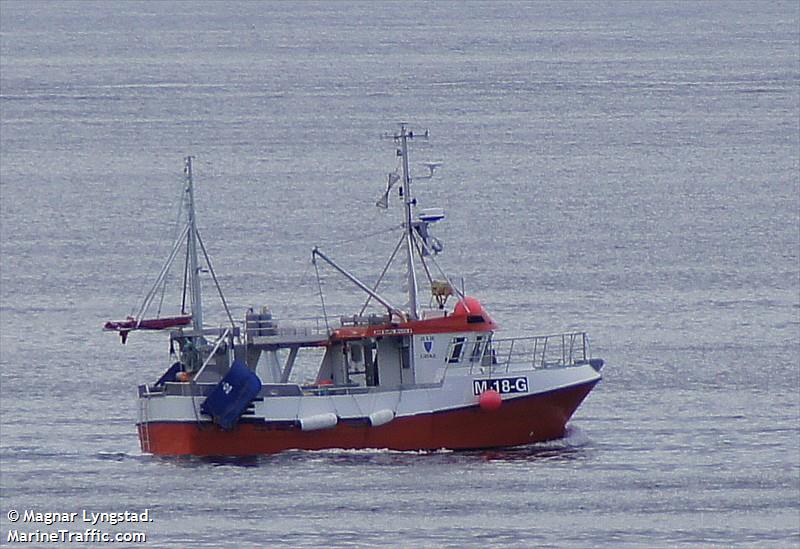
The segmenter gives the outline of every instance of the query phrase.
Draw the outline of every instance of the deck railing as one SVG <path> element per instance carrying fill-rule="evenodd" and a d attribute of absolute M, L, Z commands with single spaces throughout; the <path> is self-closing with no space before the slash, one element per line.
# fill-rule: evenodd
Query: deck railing
<path fill-rule="evenodd" d="M 249 314 L 244 323 L 244 330 L 249 338 L 257 337 L 288 336 L 326 336 L 329 330 L 322 317 L 294 318 L 285 321 L 279 318 L 260 318 L 256 315 L 250 316 Z M 284 322 L 290 322 L 290 324 L 284 324 Z"/>
<path fill-rule="evenodd" d="M 472 369 L 480 367 L 491 372 L 505 372 L 523 369 L 534 369 L 571 366 L 587 363 L 589 358 L 588 347 L 588 339 L 585 332 L 575 332 L 570 333 L 536 336 L 509 338 L 493 338 L 485 350 L 482 359 L 478 364 L 473 364 Z"/>

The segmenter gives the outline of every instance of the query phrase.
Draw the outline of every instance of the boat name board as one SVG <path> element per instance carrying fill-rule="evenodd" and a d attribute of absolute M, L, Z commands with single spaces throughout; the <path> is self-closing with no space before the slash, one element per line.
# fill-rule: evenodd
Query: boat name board
<path fill-rule="evenodd" d="M 412 330 L 408 328 L 396 328 L 392 329 L 383 329 L 375 330 L 374 334 L 377 336 L 388 335 L 400 335 L 411 334 Z"/>
<path fill-rule="evenodd" d="M 497 378 L 487 379 L 473 380 L 473 391 L 474 395 L 479 395 L 485 391 L 492 389 L 501 394 L 516 393 L 528 393 L 528 381 L 526 376 L 520 377 Z"/>

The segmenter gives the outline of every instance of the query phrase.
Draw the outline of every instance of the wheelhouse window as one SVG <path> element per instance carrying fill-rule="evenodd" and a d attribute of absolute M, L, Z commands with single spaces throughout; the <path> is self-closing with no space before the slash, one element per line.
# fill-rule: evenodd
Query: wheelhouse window
<path fill-rule="evenodd" d="M 450 352 L 448 355 L 448 363 L 454 364 L 455 363 L 459 363 L 464 349 L 466 338 L 464 337 L 455 337 L 452 342 L 450 348 Z"/>
<path fill-rule="evenodd" d="M 476 338 L 470 357 L 470 362 L 480 362 L 483 352 L 484 340 L 484 336 L 480 335 Z"/>

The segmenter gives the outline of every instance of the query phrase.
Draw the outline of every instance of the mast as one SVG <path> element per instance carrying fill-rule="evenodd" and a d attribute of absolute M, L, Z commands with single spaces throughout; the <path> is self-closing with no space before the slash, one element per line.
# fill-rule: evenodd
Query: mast
<path fill-rule="evenodd" d="M 192 173 L 192 156 L 185 157 L 186 189 L 186 204 L 189 228 L 188 235 L 188 243 L 191 293 L 190 298 L 193 327 L 195 331 L 202 330 L 203 326 L 203 315 L 202 296 L 200 278 L 200 268 L 198 260 L 197 245 L 198 238 L 194 200 L 193 180 Z"/>
<path fill-rule="evenodd" d="M 408 306 L 410 319 L 419 319 L 418 296 L 418 287 L 415 268 L 414 256 L 415 252 L 412 219 L 413 221 L 413 209 L 416 202 L 411 193 L 411 178 L 409 170 L 407 139 L 413 138 L 413 133 L 407 130 L 405 123 L 400 123 L 400 134 L 395 136 L 395 140 L 400 140 L 403 171 L 403 177 L 404 223 L 405 237 L 407 252 L 407 268 L 409 301 Z"/>
<path fill-rule="evenodd" d="M 412 178 L 409 165 L 409 152 L 408 141 L 417 138 L 428 139 L 429 135 L 427 130 L 419 136 L 409 129 L 406 123 L 400 123 L 400 131 L 383 137 L 394 139 L 396 146 L 396 157 L 402 158 L 402 184 L 399 195 L 403 202 L 403 212 L 402 235 L 375 286 L 371 288 L 335 263 L 316 248 L 312 251 L 312 261 L 315 265 L 318 256 L 370 296 L 361 310 L 362 315 L 370 300 L 374 299 L 386 307 L 391 315 L 397 315 L 404 322 L 421 318 L 418 294 L 419 290 L 416 271 L 415 256 L 418 256 L 430 280 L 430 274 L 422 255 L 441 252 L 441 247 L 429 252 L 427 225 L 445 218 L 442 208 L 435 208 L 436 212 L 423 212 L 424 216 L 417 220 L 414 218 L 417 201 L 412 192 Z M 376 292 L 384 276 L 402 247 L 406 249 L 407 285 L 408 300 L 406 313 L 395 307 Z M 388 208 L 388 197 L 393 187 L 401 178 L 397 168 L 389 174 L 387 189 L 376 202 L 376 206 L 384 209 Z M 417 177 L 417 179 L 430 179 L 441 162 L 425 162 L 431 173 Z M 449 287 L 454 288 L 446 276 L 439 268 Z"/>

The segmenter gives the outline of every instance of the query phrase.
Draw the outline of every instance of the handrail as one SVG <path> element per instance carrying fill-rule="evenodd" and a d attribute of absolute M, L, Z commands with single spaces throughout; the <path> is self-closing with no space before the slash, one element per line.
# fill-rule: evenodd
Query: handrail
<path fill-rule="evenodd" d="M 312 336 L 321 335 L 328 335 L 329 331 L 326 327 L 322 325 L 320 317 L 309 317 L 286 319 L 293 324 L 286 325 L 282 324 L 283 320 L 277 317 L 265 318 L 259 318 L 253 317 L 245 319 L 244 326 L 245 333 L 249 338 L 273 336 L 302 335 Z M 313 321 L 313 324 L 300 325 L 295 323 L 299 321 Z"/>
<path fill-rule="evenodd" d="M 512 341 L 510 340 L 523 341 L 529 340 L 531 341 L 536 339 L 540 340 L 550 338 L 550 339 L 558 337 L 559 338 L 563 336 L 585 336 L 587 332 L 562 332 L 558 333 L 544 334 L 540 334 L 529 336 L 520 336 L 500 338 L 493 338 L 493 341 Z"/>
<path fill-rule="evenodd" d="M 587 354 L 588 344 L 586 332 L 569 332 L 567 333 L 506 338 L 493 338 L 486 347 L 480 365 L 484 369 L 488 368 L 489 372 L 523 369 L 542 369 L 556 367 L 574 366 L 587 363 L 589 358 Z"/>

